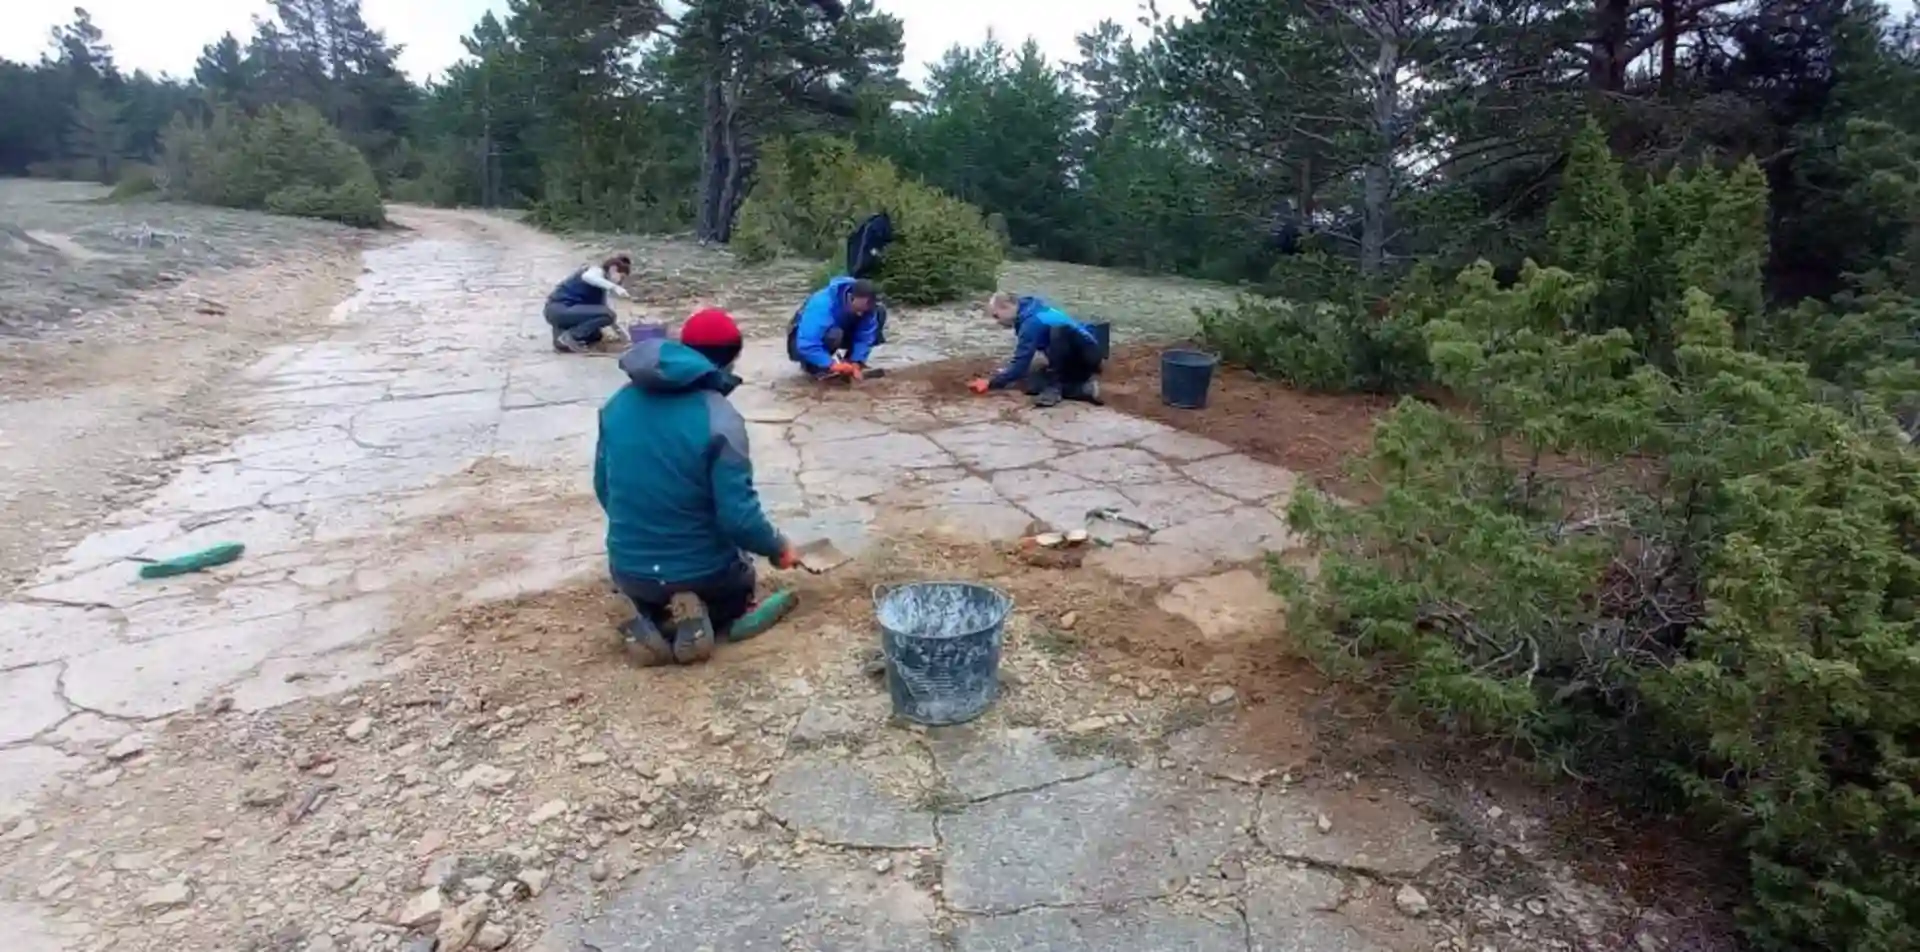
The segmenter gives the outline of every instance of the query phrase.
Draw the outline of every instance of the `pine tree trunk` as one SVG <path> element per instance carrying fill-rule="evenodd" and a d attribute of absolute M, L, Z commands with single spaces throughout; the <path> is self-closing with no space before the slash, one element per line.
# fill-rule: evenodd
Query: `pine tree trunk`
<path fill-rule="evenodd" d="M 1376 143 L 1375 152 L 1365 166 L 1362 183 L 1362 229 L 1360 247 L 1360 265 L 1364 274 L 1376 274 L 1385 266 L 1391 210 L 1393 166 L 1398 154 L 1399 94 L 1398 70 L 1401 53 L 1399 38 L 1389 29 L 1382 29 L 1379 36 L 1373 79 L 1373 124 Z"/>

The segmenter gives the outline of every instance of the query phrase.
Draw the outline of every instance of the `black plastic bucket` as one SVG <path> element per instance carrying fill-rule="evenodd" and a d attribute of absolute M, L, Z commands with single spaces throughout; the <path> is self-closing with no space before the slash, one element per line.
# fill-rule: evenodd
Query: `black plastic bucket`
<path fill-rule="evenodd" d="M 887 683 L 894 713 L 907 720 L 930 726 L 960 724 L 982 715 L 997 697 L 999 664 L 1005 623 L 1014 603 L 1009 595 L 988 586 L 963 582 L 918 582 L 874 589 L 875 613 L 882 631 L 882 645 L 887 664 Z"/>
<path fill-rule="evenodd" d="M 1110 357 L 1110 340 L 1111 326 L 1110 322 L 1095 322 L 1086 324 L 1096 343 L 1100 359 L 1104 361 Z"/>
<path fill-rule="evenodd" d="M 1207 404 L 1212 376 L 1218 361 L 1215 356 L 1194 350 L 1176 349 L 1163 352 L 1161 362 L 1161 388 L 1163 402 L 1169 406 L 1181 409 L 1203 409 Z"/>

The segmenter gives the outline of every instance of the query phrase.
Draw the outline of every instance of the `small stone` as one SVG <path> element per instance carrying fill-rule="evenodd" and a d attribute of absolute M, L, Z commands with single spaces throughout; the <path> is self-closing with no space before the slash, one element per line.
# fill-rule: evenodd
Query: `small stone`
<path fill-rule="evenodd" d="M 86 778 L 85 783 L 89 788 L 100 789 L 111 786 L 120 780 L 124 771 L 120 768 L 114 767 L 92 774 Z"/>
<path fill-rule="evenodd" d="M 1418 889 L 1410 884 L 1403 884 L 1394 895 L 1394 902 L 1400 912 L 1407 916 L 1416 918 L 1424 916 L 1430 909 L 1429 899 Z"/>
<path fill-rule="evenodd" d="M 652 830 L 657 824 L 657 818 L 650 812 L 642 814 L 638 821 L 639 826 L 643 829 Z"/>
<path fill-rule="evenodd" d="M 716 746 L 723 746 L 734 740 L 738 732 L 730 726 L 716 724 L 709 727 L 707 734 L 709 742 Z"/>
<path fill-rule="evenodd" d="M 512 940 L 512 933 L 504 927 L 490 923 L 482 926 L 473 939 L 472 945 L 476 948 L 489 952 L 495 952 L 505 947 Z"/>
<path fill-rule="evenodd" d="M 763 824 L 763 814 L 758 810 L 750 809 L 743 812 L 740 821 L 740 826 L 747 830 L 758 830 Z"/>
<path fill-rule="evenodd" d="M 548 884 L 551 874 L 545 869 L 530 868 L 521 870 L 516 874 L 515 879 L 526 887 L 530 896 L 535 897 L 540 896 Z"/>
<path fill-rule="evenodd" d="M 401 906 L 394 916 L 395 924 L 409 928 L 429 928 L 440 920 L 444 910 L 445 898 L 440 888 L 436 886 L 427 889 L 418 894 Z"/>
<path fill-rule="evenodd" d="M 1079 619 L 1077 611 L 1068 611 L 1059 618 L 1058 624 L 1061 629 L 1070 631 L 1075 628 Z"/>
<path fill-rule="evenodd" d="M 414 850 L 416 858 L 425 858 L 439 851 L 448 842 L 449 836 L 445 831 L 436 829 L 427 831 L 416 845 Z"/>
<path fill-rule="evenodd" d="M 580 767 L 595 767 L 607 764 L 611 757 L 605 752 L 597 749 L 584 751 L 577 756 L 576 762 Z"/>
<path fill-rule="evenodd" d="M 33 837 L 39 830 L 39 825 L 33 818 L 23 818 L 4 834 L 0 836 L 0 844 L 19 842 Z"/>
<path fill-rule="evenodd" d="M 1497 822 L 1503 817 L 1505 813 L 1504 809 L 1496 805 L 1491 807 L 1486 811 L 1486 815 L 1489 820 Z"/>
<path fill-rule="evenodd" d="M 1543 916 L 1547 914 L 1549 907 L 1547 901 L 1541 898 L 1535 897 L 1525 900 L 1524 905 L 1528 912 L 1535 916 Z"/>
<path fill-rule="evenodd" d="M 372 719 L 364 716 L 351 722 L 345 730 L 344 735 L 348 740 L 356 742 L 365 740 L 371 732 L 373 725 Z"/>
<path fill-rule="evenodd" d="M 1330 833 L 1333 828 L 1333 824 L 1330 818 L 1324 814 L 1318 814 L 1316 818 L 1316 826 L 1319 832 L 1323 834 Z"/>
<path fill-rule="evenodd" d="M 568 804 L 564 800 L 557 799 L 548 801 L 537 808 L 527 817 L 527 823 L 535 827 L 564 815 L 568 810 Z"/>
<path fill-rule="evenodd" d="M 359 881 L 361 875 L 358 870 L 350 869 L 328 870 L 322 877 L 323 884 L 332 892 L 338 893 L 349 889 Z"/>
<path fill-rule="evenodd" d="M 267 781 L 247 785 L 242 789 L 240 797 L 242 804 L 250 807 L 263 808 L 276 806 L 282 803 L 290 793 L 286 784 L 276 781 Z"/>
<path fill-rule="evenodd" d="M 227 835 L 224 830 L 214 828 L 203 831 L 202 838 L 210 842 L 218 842 L 224 840 Z"/>
<path fill-rule="evenodd" d="M 436 933 L 437 944 L 435 952 L 463 952 L 470 945 L 485 922 L 491 907 L 491 896 L 482 895 L 474 897 L 461 905 L 452 913 L 443 917 Z"/>
<path fill-rule="evenodd" d="M 610 871 L 606 862 L 602 859 L 596 859 L 591 865 L 588 872 L 589 879 L 596 883 L 605 881 L 610 876 Z"/>
<path fill-rule="evenodd" d="M 476 788 L 488 792 L 498 793 L 508 788 L 516 777 L 516 772 L 495 767 L 489 764 L 480 764 L 471 768 L 455 779 L 454 786 L 458 789 L 464 790 Z"/>
<path fill-rule="evenodd" d="M 491 893 L 496 887 L 496 880 L 490 877 L 479 876 L 464 879 L 461 884 L 471 894 Z"/>
<path fill-rule="evenodd" d="M 1125 722 L 1124 716 L 1118 715 L 1102 715 L 1080 719 L 1068 725 L 1067 730 L 1071 734 L 1083 736 L 1101 731 Z"/>
<path fill-rule="evenodd" d="M 312 772 L 315 776 L 323 778 L 329 778 L 333 776 L 337 773 L 338 767 L 337 763 L 329 761 L 314 768 Z"/>
<path fill-rule="evenodd" d="M 191 889 L 185 881 L 175 881 L 146 891 L 139 897 L 139 905 L 144 910 L 152 911 L 172 908 L 186 904 L 192 897 Z"/>
<path fill-rule="evenodd" d="M 74 877 L 65 875 L 61 875 L 52 878 L 42 883 L 37 890 L 38 896 L 43 900 L 51 900 L 74 883 Z"/>
<path fill-rule="evenodd" d="M 654 782 L 662 788 L 673 787 L 679 783 L 679 778 L 676 770 L 671 765 L 660 769 L 654 778 Z"/>
<path fill-rule="evenodd" d="M 338 947 L 331 936 L 323 934 L 309 940 L 305 948 L 305 952 L 338 952 Z"/>
<path fill-rule="evenodd" d="M 131 759 L 145 752 L 148 745 L 148 740 L 144 735 L 136 733 L 127 735 L 111 746 L 106 752 L 106 756 L 109 761 L 117 763 Z"/>
<path fill-rule="evenodd" d="M 892 857 L 882 857 L 871 863 L 871 868 L 875 874 L 884 875 L 892 870 L 894 863 Z"/>
<path fill-rule="evenodd" d="M 1221 686 L 1212 690 L 1208 695 L 1207 700 L 1210 705 L 1218 706 L 1230 703 L 1238 696 L 1235 689 L 1229 686 Z"/>
<path fill-rule="evenodd" d="M 422 873 L 419 883 L 421 889 L 444 887 L 450 880 L 458 868 L 459 856 L 452 854 L 445 854 L 437 857 L 428 863 Z"/>

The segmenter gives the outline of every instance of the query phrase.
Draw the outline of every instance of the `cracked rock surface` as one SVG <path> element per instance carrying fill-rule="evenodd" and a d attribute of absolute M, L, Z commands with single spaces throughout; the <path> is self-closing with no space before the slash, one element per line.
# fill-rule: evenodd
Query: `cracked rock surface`
<path fill-rule="evenodd" d="M 1098 639 L 1100 619 L 1066 621 L 1044 598 L 1074 587 L 1179 628 L 1180 639 L 1266 651 L 1284 609 L 1242 562 L 1294 544 L 1282 514 L 1298 478 L 1210 441 L 1100 407 L 956 399 L 901 376 L 865 391 L 823 391 L 793 380 L 780 337 L 792 300 L 737 308 L 751 334 L 733 401 L 748 420 L 762 504 L 793 539 L 827 538 L 868 563 L 1007 578 L 1003 547 L 1036 520 L 1101 538 L 1082 571 L 1052 575 L 1008 623 L 1004 696 L 975 724 L 924 730 L 891 720 L 871 660 L 869 588 L 812 589 L 791 623 L 693 668 L 627 669 L 608 633 L 624 607 L 605 591 L 600 517 L 587 486 L 598 404 L 625 381 L 612 360 L 551 354 L 538 305 L 553 279 L 586 258 L 556 239 L 477 213 L 403 210 L 412 233 L 368 252 L 358 288 L 319 339 L 278 342 L 233 385 L 245 423 L 222 445 L 203 449 L 0 603 L 0 932 L 29 952 L 402 952 L 432 945 L 535 952 L 680 950 L 1408 952 L 1475 937 L 1435 878 L 1455 851 L 1397 786 L 1296 782 L 1274 755 L 1226 731 L 1243 713 L 1234 689 L 1137 664 L 1111 673 L 1054 628 Z M 989 323 L 920 322 L 904 310 L 882 361 L 902 363 L 1009 345 Z M 246 543 L 241 560 L 192 576 L 142 583 L 129 559 L 164 558 L 226 540 Z M 1395 911 L 1394 890 L 1417 881 L 1435 897 L 1422 918 Z M 1085 520 L 1105 506 L 1145 525 Z"/>

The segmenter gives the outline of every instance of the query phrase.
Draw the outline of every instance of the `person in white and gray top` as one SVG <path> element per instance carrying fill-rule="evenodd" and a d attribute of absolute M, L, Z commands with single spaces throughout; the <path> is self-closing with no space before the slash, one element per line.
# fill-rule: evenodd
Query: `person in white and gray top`
<path fill-rule="evenodd" d="M 599 264 L 576 271 L 556 286 L 547 299 L 543 314 L 553 333 L 553 346 L 558 351 L 577 353 L 584 352 L 597 340 L 601 331 L 615 324 L 615 315 L 608 303 L 608 295 L 631 298 L 621 283 L 632 273 L 632 261 L 628 254 L 615 254 Z"/>

